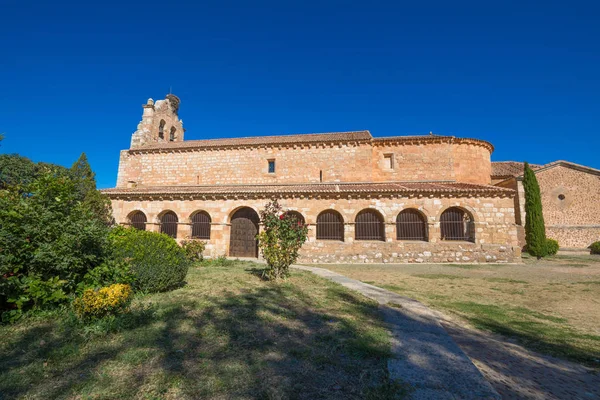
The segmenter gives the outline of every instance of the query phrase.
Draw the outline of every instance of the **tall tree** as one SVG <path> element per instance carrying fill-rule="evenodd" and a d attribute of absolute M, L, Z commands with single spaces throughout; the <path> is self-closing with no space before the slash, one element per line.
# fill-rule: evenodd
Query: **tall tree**
<path fill-rule="evenodd" d="M 112 224 L 112 210 L 110 204 L 110 200 L 104 195 L 96 189 L 95 173 L 92 170 L 85 153 L 82 153 L 77 161 L 72 166 L 70 170 L 72 179 L 75 183 L 80 195 L 80 199 L 90 207 L 94 212 L 98 216 L 108 224 Z"/>
<path fill-rule="evenodd" d="M 542 207 L 540 190 L 538 182 L 535 174 L 526 161 L 524 167 L 524 173 L 523 184 L 525 192 L 525 210 L 526 214 L 525 223 L 525 229 L 527 250 L 529 254 L 535 256 L 539 259 L 547 255 L 547 250 L 545 230 L 545 226 Z"/>
<path fill-rule="evenodd" d="M 97 189 L 96 188 L 95 174 L 92 170 L 85 153 L 82 153 L 77 161 L 72 165 L 71 170 L 72 176 L 78 183 L 79 189 L 81 193 L 85 196 L 89 191 Z"/>

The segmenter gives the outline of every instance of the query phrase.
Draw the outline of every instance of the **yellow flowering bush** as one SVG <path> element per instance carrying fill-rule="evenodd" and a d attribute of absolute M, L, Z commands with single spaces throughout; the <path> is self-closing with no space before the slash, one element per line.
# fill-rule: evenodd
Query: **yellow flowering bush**
<path fill-rule="evenodd" d="M 85 290 L 82 296 L 74 301 L 74 309 L 78 316 L 82 318 L 91 319 L 99 318 L 111 314 L 117 314 L 125 311 L 131 303 L 133 293 L 130 285 L 126 284 L 114 284 L 107 287 L 104 287 L 97 290 L 93 289 L 89 289 Z"/>

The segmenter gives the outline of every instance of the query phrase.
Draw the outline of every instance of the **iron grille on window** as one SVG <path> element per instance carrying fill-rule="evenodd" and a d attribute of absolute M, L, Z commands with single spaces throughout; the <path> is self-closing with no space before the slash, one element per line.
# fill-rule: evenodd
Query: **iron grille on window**
<path fill-rule="evenodd" d="M 271 173 L 275 173 L 275 161 L 273 160 L 269 160 L 268 163 L 268 172 Z"/>
<path fill-rule="evenodd" d="M 294 211 L 288 211 L 284 213 L 286 219 L 287 218 L 292 218 L 302 225 L 305 225 L 305 220 L 303 216 L 300 212 Z"/>
<path fill-rule="evenodd" d="M 162 216 L 160 220 L 160 232 L 168 235 L 172 237 L 172 238 L 176 238 L 177 236 L 178 219 L 175 213 L 169 211 Z"/>
<path fill-rule="evenodd" d="M 355 224 L 355 240 L 376 240 L 385 241 L 385 228 L 382 216 L 375 210 L 370 209 L 361 211 L 356 217 Z"/>
<path fill-rule="evenodd" d="M 397 240 L 413 240 L 428 241 L 427 224 L 425 217 L 418 211 L 414 209 L 406 209 L 399 213 L 396 220 Z"/>
<path fill-rule="evenodd" d="M 441 236 L 442 240 L 468 241 L 475 242 L 475 234 L 474 223 L 471 215 L 461 209 L 456 207 L 452 207 L 444 211 L 441 216 L 440 221 Z"/>
<path fill-rule="evenodd" d="M 130 218 L 130 222 L 132 227 L 136 229 L 142 230 L 146 230 L 146 225 L 147 219 L 144 213 L 139 211 L 136 211 Z"/>
<path fill-rule="evenodd" d="M 211 219 L 208 213 L 202 211 L 195 214 L 192 218 L 192 238 L 203 239 L 210 239 L 211 223 Z"/>
<path fill-rule="evenodd" d="M 321 213 L 317 218 L 317 240 L 335 240 L 344 241 L 344 226 L 343 219 L 341 215 L 335 211 L 331 210 L 328 210 Z"/>

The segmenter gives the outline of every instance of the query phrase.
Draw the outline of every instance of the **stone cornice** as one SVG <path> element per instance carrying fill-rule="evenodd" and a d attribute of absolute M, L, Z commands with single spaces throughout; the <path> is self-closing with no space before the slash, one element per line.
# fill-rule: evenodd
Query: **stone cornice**
<path fill-rule="evenodd" d="M 470 138 L 459 138 L 452 136 L 428 135 L 430 136 L 409 136 L 387 137 L 373 138 L 372 142 L 374 146 L 388 145 L 393 144 L 431 144 L 429 143 L 467 144 L 485 147 L 491 154 L 494 150 L 494 146 L 489 142 L 483 140 Z"/>
<path fill-rule="evenodd" d="M 444 197 L 513 197 L 515 192 L 511 189 L 494 186 L 452 182 L 372 182 L 366 183 L 285 184 L 269 185 L 212 185 L 118 188 L 101 190 L 112 199 L 189 200 L 268 198 L 326 198 L 330 199 L 343 198 L 400 197 L 418 198 L 427 197 L 435 198 Z"/>

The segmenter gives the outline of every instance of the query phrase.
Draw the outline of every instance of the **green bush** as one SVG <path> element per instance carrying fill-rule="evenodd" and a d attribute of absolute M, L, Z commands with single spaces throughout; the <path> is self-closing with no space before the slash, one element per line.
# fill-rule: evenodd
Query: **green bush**
<path fill-rule="evenodd" d="M 110 235 L 115 258 L 128 261 L 135 278 L 133 284 L 136 289 L 147 292 L 156 292 L 165 291 L 182 285 L 185 279 L 191 263 L 187 257 L 184 249 L 180 247 L 174 239 L 164 234 L 128 228 L 117 227 L 113 229 Z"/>
<path fill-rule="evenodd" d="M 132 271 L 129 262 L 123 259 L 107 258 L 103 263 L 89 271 L 80 283 L 78 292 L 82 293 L 85 289 L 92 288 L 100 288 L 105 286 L 109 286 L 113 284 L 132 284 L 135 279 L 135 275 Z"/>
<path fill-rule="evenodd" d="M 184 250 L 188 259 L 193 262 L 198 261 L 203 261 L 203 253 L 205 249 L 206 243 L 201 241 L 195 240 L 185 240 L 181 242 L 181 246 Z"/>
<path fill-rule="evenodd" d="M 556 255 L 559 249 L 559 244 L 557 240 L 547 238 L 546 241 L 546 251 L 548 255 Z"/>
<path fill-rule="evenodd" d="M 591 251 L 591 254 L 600 254 L 600 241 L 596 241 L 598 242 L 594 242 L 590 247 Z"/>

